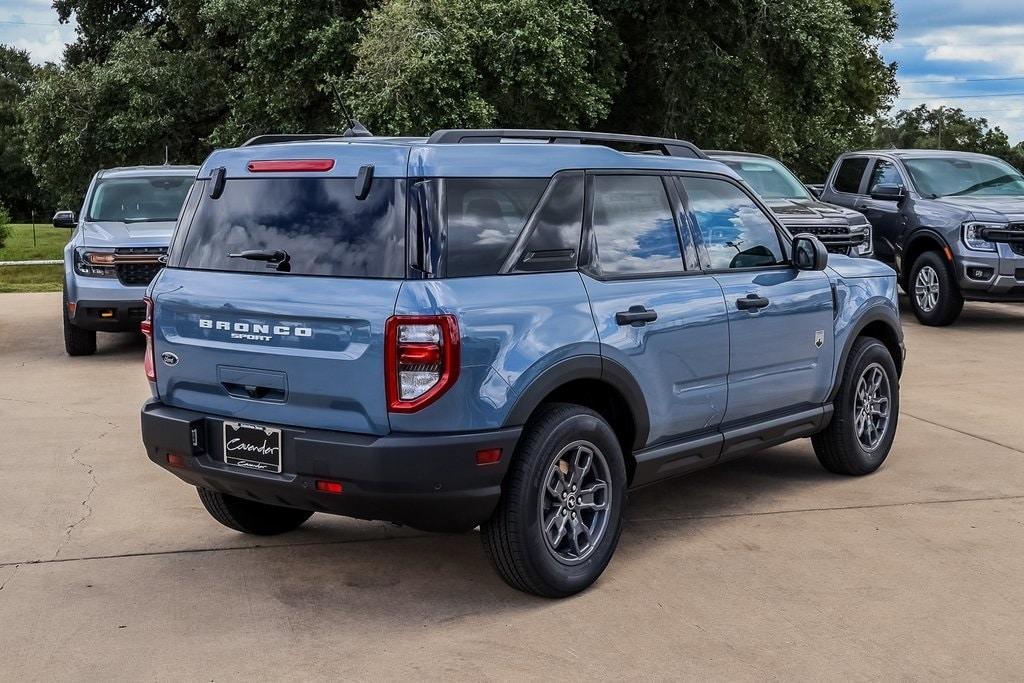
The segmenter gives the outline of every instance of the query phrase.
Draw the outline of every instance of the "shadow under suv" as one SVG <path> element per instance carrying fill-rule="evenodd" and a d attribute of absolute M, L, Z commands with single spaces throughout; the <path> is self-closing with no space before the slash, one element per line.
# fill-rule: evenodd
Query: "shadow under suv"
<path fill-rule="evenodd" d="M 811 437 L 821 465 L 838 474 L 865 475 L 879 468 L 890 450 L 899 416 L 899 376 L 903 360 L 895 272 L 874 260 L 831 255 L 813 235 L 790 237 L 770 211 L 734 172 L 683 141 L 567 131 L 447 130 L 422 138 L 265 136 L 239 148 L 216 151 L 205 161 L 181 215 L 166 264 L 149 289 L 145 367 L 152 393 L 140 416 L 148 458 L 194 487 L 211 517 L 233 530 L 271 535 L 295 529 L 316 512 L 400 522 L 420 529 L 466 531 L 478 526 L 485 550 L 497 572 L 514 588 L 555 598 L 589 587 L 608 565 L 619 539 L 628 489 L 673 477 L 797 438 Z M 656 153 L 624 153 L 613 148 L 620 144 Z"/>
<path fill-rule="evenodd" d="M 886 150 L 849 153 L 839 157 L 829 175 L 822 196 L 823 200 L 859 210 L 869 219 L 874 229 L 876 257 L 893 265 L 900 274 L 900 283 L 909 296 L 911 308 L 922 324 L 940 326 L 956 321 L 965 301 L 1024 302 L 1024 178 L 1018 170 L 996 157 L 972 153 L 935 150 Z"/>

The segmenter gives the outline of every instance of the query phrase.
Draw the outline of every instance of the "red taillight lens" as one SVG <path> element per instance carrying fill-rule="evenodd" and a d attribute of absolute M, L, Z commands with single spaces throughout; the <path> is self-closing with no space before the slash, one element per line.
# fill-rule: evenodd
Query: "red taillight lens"
<path fill-rule="evenodd" d="M 335 163 L 333 159 L 299 159 L 297 160 L 254 160 L 249 162 L 247 167 L 250 172 L 323 172 L 330 171 Z"/>
<path fill-rule="evenodd" d="M 439 315 L 435 316 L 394 316 L 388 319 L 385 330 L 386 358 L 385 380 L 389 410 L 393 412 L 413 412 L 423 408 L 439 398 L 457 379 L 460 365 L 458 324 L 455 316 Z"/>
<path fill-rule="evenodd" d="M 144 365 L 145 372 L 147 379 L 151 382 L 155 382 L 157 378 L 156 376 L 153 331 L 153 303 L 152 299 L 148 297 L 144 297 L 144 301 L 146 309 L 144 320 L 140 324 L 140 330 L 146 338 L 146 347 Z"/>

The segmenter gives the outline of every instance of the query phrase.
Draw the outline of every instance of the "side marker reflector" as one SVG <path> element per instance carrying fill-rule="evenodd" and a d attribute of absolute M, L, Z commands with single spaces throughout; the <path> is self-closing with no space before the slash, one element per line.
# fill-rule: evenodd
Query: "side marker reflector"
<path fill-rule="evenodd" d="M 949 246 L 945 246 L 944 248 L 944 252 L 946 257 L 949 262 L 953 262 L 953 255 L 951 250 Z"/>
<path fill-rule="evenodd" d="M 316 490 L 321 492 L 335 494 L 341 494 L 343 491 L 343 486 L 341 482 L 322 480 L 318 480 L 315 482 Z"/>
<path fill-rule="evenodd" d="M 502 449 L 498 448 L 477 451 L 476 456 L 476 465 L 489 465 L 498 463 L 500 461 L 502 454 Z"/>
<path fill-rule="evenodd" d="M 167 456 L 167 461 L 170 466 L 182 468 L 186 467 L 186 461 L 185 456 L 179 454 L 173 453 L 169 453 Z"/>

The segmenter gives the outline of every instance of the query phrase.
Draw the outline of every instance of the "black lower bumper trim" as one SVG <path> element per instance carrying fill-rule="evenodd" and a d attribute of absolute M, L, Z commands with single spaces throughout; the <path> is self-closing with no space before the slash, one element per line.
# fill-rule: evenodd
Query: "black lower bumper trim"
<path fill-rule="evenodd" d="M 145 304 L 141 301 L 123 301 L 76 301 L 75 314 L 70 320 L 75 326 L 85 329 L 104 332 L 118 332 L 139 331 L 139 326 L 145 316 Z"/>
<path fill-rule="evenodd" d="M 258 502 L 367 519 L 385 520 L 433 530 L 467 530 L 488 519 L 500 498 L 500 486 L 522 429 L 517 427 L 485 432 L 440 435 L 396 434 L 377 436 L 295 428 L 282 426 L 282 474 L 245 470 L 225 464 L 222 455 L 222 418 L 168 406 L 151 399 L 142 409 L 142 435 L 149 459 L 191 484 Z M 481 449 L 502 448 L 501 461 L 491 465 L 476 465 L 476 453 Z M 315 482 L 320 479 L 342 482 L 343 493 L 334 494 L 317 491 Z M 168 454 L 184 455 L 184 468 L 169 465 Z"/>

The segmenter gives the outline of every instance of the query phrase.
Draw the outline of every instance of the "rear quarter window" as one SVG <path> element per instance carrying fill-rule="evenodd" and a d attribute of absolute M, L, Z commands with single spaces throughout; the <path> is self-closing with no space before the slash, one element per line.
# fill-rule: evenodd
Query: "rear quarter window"
<path fill-rule="evenodd" d="M 545 178 L 449 178 L 443 180 L 446 230 L 446 276 L 451 277 L 493 275 L 499 272 L 549 181 Z"/>
<path fill-rule="evenodd" d="M 859 193 L 862 178 L 869 162 L 868 157 L 851 157 L 842 161 L 835 178 L 834 187 L 837 191 L 845 193 L 855 194 Z"/>
<path fill-rule="evenodd" d="M 171 265 L 182 268 L 270 274 L 279 273 L 274 265 L 230 256 L 248 250 L 281 250 L 289 254 L 290 274 L 372 278 L 403 278 L 406 271 L 405 255 L 404 180 L 375 178 L 366 199 L 358 200 L 355 195 L 355 178 L 287 178 L 229 179 L 220 198 L 211 199 L 204 187 L 194 216 L 180 245 L 180 252 L 171 256 Z"/>

